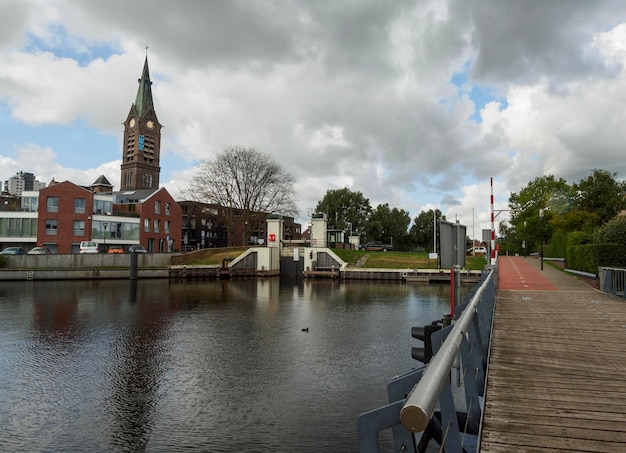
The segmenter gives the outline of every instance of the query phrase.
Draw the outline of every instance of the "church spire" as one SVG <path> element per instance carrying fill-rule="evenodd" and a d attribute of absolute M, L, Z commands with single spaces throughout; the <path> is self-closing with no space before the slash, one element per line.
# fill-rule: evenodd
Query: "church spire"
<path fill-rule="evenodd" d="M 121 171 L 121 191 L 132 190 L 155 189 L 159 187 L 161 130 L 163 126 L 159 123 L 154 107 L 148 65 L 148 60 L 146 56 L 142 74 L 134 104 L 132 105 L 124 125 L 123 149 Z"/>
<path fill-rule="evenodd" d="M 138 114 L 140 118 L 153 107 L 153 101 L 151 87 L 152 83 L 150 80 L 149 72 L 147 54 L 146 57 L 141 78 L 138 79 L 139 85 L 136 97 L 135 104 Z"/>

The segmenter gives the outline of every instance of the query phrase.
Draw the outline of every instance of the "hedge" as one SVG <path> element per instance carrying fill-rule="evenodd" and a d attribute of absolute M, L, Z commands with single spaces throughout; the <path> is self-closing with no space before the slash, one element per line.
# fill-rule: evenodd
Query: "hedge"
<path fill-rule="evenodd" d="M 597 274 L 599 267 L 626 267 L 626 246 L 621 244 L 609 243 L 604 244 L 592 244 L 568 247 L 568 254 L 567 265 L 570 269 Z"/>

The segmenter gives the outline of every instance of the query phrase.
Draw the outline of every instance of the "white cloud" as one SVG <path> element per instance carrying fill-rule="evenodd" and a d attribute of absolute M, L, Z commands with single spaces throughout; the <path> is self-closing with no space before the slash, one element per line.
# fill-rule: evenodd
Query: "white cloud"
<path fill-rule="evenodd" d="M 532 8 L 491 0 L 472 2 L 457 0 L 329 2 L 194 2 L 184 8 L 164 0 L 129 2 L 118 0 L 97 3 L 74 0 L 3 2 L 0 6 L 0 105 L 5 105 L 13 118 L 0 123 L 0 129 L 23 124 L 60 125 L 61 132 L 70 135 L 75 124 L 85 124 L 96 132 L 121 139 L 123 121 L 133 102 L 147 44 L 157 114 L 163 125 L 162 159 L 177 166 L 162 169 L 161 183 L 176 192 L 193 172 L 193 164 L 215 155 L 228 145 L 253 146 L 270 154 L 297 179 L 296 189 L 303 216 L 331 189 L 346 187 L 363 193 L 374 206 L 382 202 L 410 211 L 412 217 L 433 206 L 481 229 L 489 227 L 489 177 L 495 177 L 496 204 L 505 209 L 508 195 L 542 174 L 553 173 L 574 182 L 600 167 L 626 175 L 623 153 L 625 109 L 626 7 L 621 1 L 536 2 Z M 119 185 L 119 150 L 111 150 L 78 168 L 60 166 L 58 157 L 42 139 L 35 145 L 27 137 L 0 143 L 1 180 L 21 170 L 34 172 L 42 178 L 69 179 L 88 185 L 102 173 Z M 471 118 L 475 109 L 472 90 L 476 85 L 498 96 L 498 101 L 481 103 L 480 123 Z M 453 76 L 468 72 L 461 88 L 451 83 Z M 147 26 L 137 27 L 139 15 Z M 73 152 L 69 145 L 62 156 Z"/>

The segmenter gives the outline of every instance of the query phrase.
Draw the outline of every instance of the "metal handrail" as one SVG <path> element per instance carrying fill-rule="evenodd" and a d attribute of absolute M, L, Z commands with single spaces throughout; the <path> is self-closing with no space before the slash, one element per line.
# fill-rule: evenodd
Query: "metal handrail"
<path fill-rule="evenodd" d="M 620 295 L 626 299 L 626 269 L 622 268 L 608 267 L 599 267 L 599 271 L 598 273 L 600 289 L 604 292 L 613 295 Z"/>
<path fill-rule="evenodd" d="M 477 306 L 490 281 L 493 277 L 494 271 L 492 268 L 488 275 L 454 325 L 450 333 L 427 367 L 422 377 L 407 398 L 405 403 L 400 412 L 400 421 L 405 428 L 414 433 L 422 431 L 427 427 L 432 416 L 445 384 L 449 378 L 449 374 L 459 353 L 462 340 L 467 334 L 473 315 L 477 310 Z"/>

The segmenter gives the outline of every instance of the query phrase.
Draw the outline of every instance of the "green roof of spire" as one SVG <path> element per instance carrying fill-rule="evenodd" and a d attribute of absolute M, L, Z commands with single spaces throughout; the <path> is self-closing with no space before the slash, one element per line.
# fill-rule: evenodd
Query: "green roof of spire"
<path fill-rule="evenodd" d="M 135 104 L 139 117 L 141 117 L 153 107 L 153 101 L 151 87 L 152 82 L 150 80 L 149 73 L 147 55 L 146 57 L 143 70 L 142 75 L 140 79 L 138 79 L 139 85 L 136 97 Z"/>

